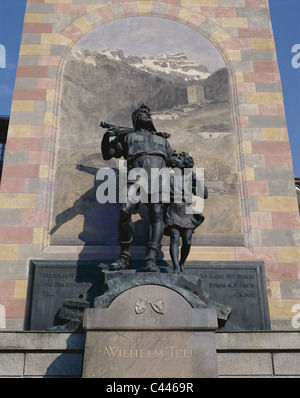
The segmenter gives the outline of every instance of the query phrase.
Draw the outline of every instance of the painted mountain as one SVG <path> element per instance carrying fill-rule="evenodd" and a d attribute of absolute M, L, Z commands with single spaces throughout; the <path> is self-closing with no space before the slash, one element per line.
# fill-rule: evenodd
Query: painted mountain
<path fill-rule="evenodd" d="M 84 49 L 74 50 L 67 64 L 65 74 L 64 94 L 69 100 L 64 102 L 75 111 L 91 113 L 92 108 L 102 118 L 122 124 L 131 125 L 130 113 L 142 102 L 146 103 L 154 112 L 172 108 L 175 106 L 188 104 L 188 95 L 187 88 L 195 84 L 203 87 L 205 98 L 209 101 L 220 101 L 229 100 L 228 81 L 228 74 L 225 68 L 211 74 L 205 66 L 194 64 L 182 53 L 165 54 L 155 58 L 153 57 L 147 59 L 142 57 L 127 56 L 120 50 L 108 50 L 101 52 L 94 52 Z"/>

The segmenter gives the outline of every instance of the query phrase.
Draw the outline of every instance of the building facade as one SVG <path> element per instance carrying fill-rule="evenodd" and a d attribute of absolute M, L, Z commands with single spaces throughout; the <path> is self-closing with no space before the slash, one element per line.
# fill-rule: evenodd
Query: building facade
<path fill-rule="evenodd" d="M 291 154 L 285 119 L 281 85 L 267 0 L 171 0 L 149 1 L 95 0 L 28 0 L 25 17 L 0 190 L 0 302 L 6 329 L 23 330 L 31 260 L 95 260 L 112 258 L 118 251 L 117 245 L 88 245 L 51 240 L 56 188 L 64 182 L 58 178 L 59 166 L 58 155 L 64 135 L 62 116 L 66 105 L 65 74 L 72 51 L 81 40 L 100 27 L 104 28 L 132 18 L 158 18 L 162 21 L 172 21 L 180 27 L 185 26 L 207 39 L 221 56 L 228 71 L 234 141 L 234 149 L 237 165 L 237 181 L 242 230 L 238 244 L 221 239 L 217 245 L 198 243 L 194 245 L 189 257 L 189 261 L 258 261 L 264 263 L 272 330 L 295 330 L 298 324 L 292 321 L 300 310 L 300 217 L 294 182 Z M 168 248 L 165 244 L 163 251 L 168 261 Z M 138 248 L 135 257 L 141 256 L 142 251 Z M 100 154 L 100 138 L 97 149 Z"/>

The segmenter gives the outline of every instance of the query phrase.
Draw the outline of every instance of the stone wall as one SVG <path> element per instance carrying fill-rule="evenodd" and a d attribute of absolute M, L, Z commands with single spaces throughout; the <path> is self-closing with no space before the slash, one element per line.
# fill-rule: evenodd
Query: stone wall
<path fill-rule="evenodd" d="M 1 316 L 5 314 L 5 326 L 10 329 L 23 329 L 29 263 L 31 259 L 45 259 L 76 260 L 83 257 L 83 246 L 54 246 L 49 244 L 50 219 L 55 181 L 57 144 L 59 135 L 59 117 L 63 70 L 70 51 L 77 41 L 97 27 L 124 18 L 145 16 L 169 19 L 188 26 L 204 35 L 214 44 L 223 57 L 230 73 L 230 83 L 236 139 L 236 152 L 239 163 L 239 183 L 244 233 L 244 246 L 194 247 L 188 260 L 229 261 L 264 261 L 265 265 L 269 296 L 269 306 L 273 328 L 291 329 L 295 309 L 300 299 L 299 289 L 300 254 L 299 239 L 300 223 L 298 205 L 295 193 L 291 154 L 285 120 L 283 100 L 267 0 L 172 0 L 150 1 L 91 0 L 28 0 L 22 37 L 0 193 L 0 292 Z M 112 258 L 119 248 L 90 247 L 84 250 L 84 259 Z M 274 354 L 272 360 L 283 358 Z M 136 257 L 140 256 L 141 250 L 137 248 Z M 168 259 L 168 247 L 164 258 Z"/>
<path fill-rule="evenodd" d="M 34 377 L 81 377 L 85 338 L 84 334 L 55 333 L 15 332 L 0 332 L 0 377 L 23 377 L 27 378 Z M 219 377 L 225 378 L 234 377 L 262 377 L 266 378 L 279 377 L 300 377 L 300 351 L 299 332 L 261 332 L 259 333 L 216 333 L 217 353 L 218 359 Z"/>

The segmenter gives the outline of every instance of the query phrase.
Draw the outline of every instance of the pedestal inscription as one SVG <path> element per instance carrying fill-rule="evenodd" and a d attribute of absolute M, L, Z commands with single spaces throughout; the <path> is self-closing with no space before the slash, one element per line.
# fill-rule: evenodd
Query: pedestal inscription
<path fill-rule="evenodd" d="M 87 331 L 84 361 L 83 377 L 130 377 L 134 378 L 158 377 L 162 378 L 171 377 L 218 377 L 214 332 L 218 326 L 215 309 L 193 308 L 185 298 L 171 289 L 156 285 L 143 285 L 127 290 L 116 298 L 108 308 L 92 308 L 85 310 L 84 326 Z"/>

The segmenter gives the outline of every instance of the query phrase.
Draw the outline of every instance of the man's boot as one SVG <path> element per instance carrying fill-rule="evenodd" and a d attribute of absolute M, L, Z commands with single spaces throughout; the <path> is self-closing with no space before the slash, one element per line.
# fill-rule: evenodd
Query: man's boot
<path fill-rule="evenodd" d="M 145 266 L 144 271 L 147 272 L 160 272 L 160 270 L 156 264 L 156 260 L 160 249 L 161 249 L 161 245 L 154 242 L 150 242 L 147 244 L 147 248 L 145 260 Z"/>
<path fill-rule="evenodd" d="M 128 242 L 120 242 L 121 251 L 119 257 L 119 258 L 109 265 L 109 271 L 116 271 L 120 270 L 129 269 L 131 268 L 131 260 L 130 249 L 131 243 L 132 241 Z"/>

